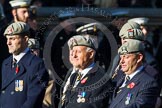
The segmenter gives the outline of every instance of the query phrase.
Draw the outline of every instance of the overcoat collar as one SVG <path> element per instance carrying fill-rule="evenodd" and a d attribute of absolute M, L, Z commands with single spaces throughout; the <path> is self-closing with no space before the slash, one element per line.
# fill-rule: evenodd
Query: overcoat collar
<path fill-rule="evenodd" d="M 18 63 L 18 72 L 16 75 L 16 67 L 14 68 L 12 68 L 12 64 L 13 56 L 10 56 L 4 63 L 2 70 L 3 74 L 2 72 L 3 75 L 2 80 L 2 85 L 1 89 L 3 89 L 10 85 L 15 79 L 25 73 L 27 68 L 31 63 L 31 61 L 34 56 L 34 54 L 33 56 L 29 50 L 22 58 Z"/>
<path fill-rule="evenodd" d="M 130 85 L 129 84 L 133 82 L 135 85 L 136 87 L 140 82 L 140 80 L 144 73 L 144 71 L 142 71 L 140 72 L 133 77 L 125 86 L 126 87 L 123 87 L 121 92 L 117 94 L 117 95 L 113 100 L 115 101 L 112 101 L 111 106 L 111 108 L 113 108 L 118 104 L 124 99 L 126 98 L 122 98 L 127 96 L 127 94 L 132 90 L 126 86 Z M 120 83 L 119 85 L 116 87 L 119 87 Z"/>

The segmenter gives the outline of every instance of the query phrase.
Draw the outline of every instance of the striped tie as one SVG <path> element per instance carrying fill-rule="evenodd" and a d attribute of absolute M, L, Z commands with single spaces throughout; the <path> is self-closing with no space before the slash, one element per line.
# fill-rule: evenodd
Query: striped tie
<path fill-rule="evenodd" d="M 12 64 L 12 68 L 16 67 L 17 63 L 17 61 L 14 57 Z"/>

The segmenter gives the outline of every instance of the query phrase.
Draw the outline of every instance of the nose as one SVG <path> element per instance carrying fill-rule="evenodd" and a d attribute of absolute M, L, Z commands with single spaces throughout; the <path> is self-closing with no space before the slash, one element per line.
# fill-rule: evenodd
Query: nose
<path fill-rule="evenodd" d="M 124 62 L 124 61 L 123 57 L 120 57 L 120 62 L 118 63 L 123 64 Z"/>
<path fill-rule="evenodd" d="M 7 45 L 11 45 L 9 44 L 11 43 L 9 39 L 7 39 Z"/>
<path fill-rule="evenodd" d="M 29 18 L 29 14 L 28 10 L 25 14 L 25 17 L 28 18 Z"/>
<path fill-rule="evenodd" d="M 71 55 L 73 58 L 76 58 L 77 52 L 75 51 L 73 51 Z"/>

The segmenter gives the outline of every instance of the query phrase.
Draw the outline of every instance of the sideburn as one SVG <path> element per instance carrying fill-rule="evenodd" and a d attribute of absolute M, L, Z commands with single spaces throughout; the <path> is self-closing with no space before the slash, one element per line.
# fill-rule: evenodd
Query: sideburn
<path fill-rule="evenodd" d="M 15 9 L 16 15 L 16 16 L 17 21 L 21 21 L 20 20 L 18 16 L 17 9 Z"/>

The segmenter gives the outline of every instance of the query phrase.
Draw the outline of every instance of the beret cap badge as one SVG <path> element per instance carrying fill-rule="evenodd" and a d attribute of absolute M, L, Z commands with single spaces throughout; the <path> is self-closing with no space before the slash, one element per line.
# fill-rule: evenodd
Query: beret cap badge
<path fill-rule="evenodd" d="M 122 53 L 124 54 L 128 52 L 126 47 L 124 45 L 121 49 Z"/>
<path fill-rule="evenodd" d="M 12 27 L 8 28 L 8 32 L 7 30 L 8 34 L 12 34 L 13 33 L 13 29 L 11 28 Z"/>
<path fill-rule="evenodd" d="M 129 29 L 128 32 L 128 37 L 130 38 L 134 38 L 134 31 L 131 29 Z"/>

